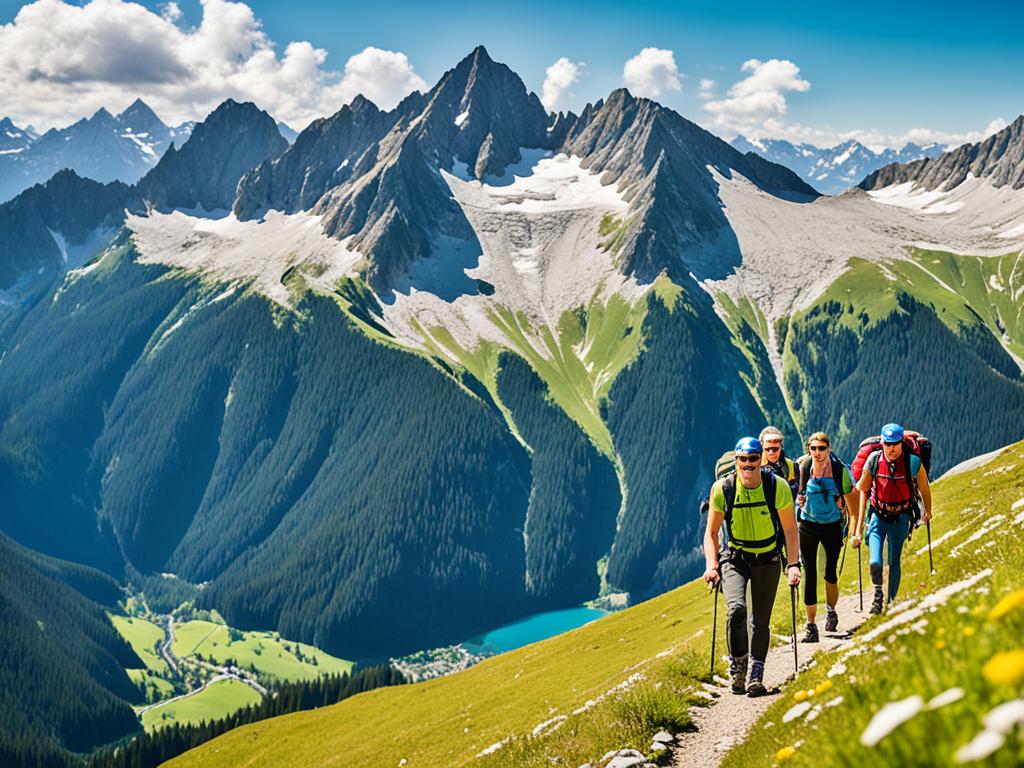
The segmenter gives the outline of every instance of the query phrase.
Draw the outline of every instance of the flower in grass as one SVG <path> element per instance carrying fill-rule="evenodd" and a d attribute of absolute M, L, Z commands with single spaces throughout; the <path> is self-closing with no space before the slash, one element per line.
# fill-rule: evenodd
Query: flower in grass
<path fill-rule="evenodd" d="M 793 700 L 797 702 L 801 702 L 807 698 L 807 692 L 803 690 L 798 690 L 793 696 Z"/>
<path fill-rule="evenodd" d="M 983 674 L 990 683 L 998 685 L 1014 685 L 1024 677 L 1024 648 L 1015 650 L 996 653 L 986 662 L 983 668 Z"/>
<path fill-rule="evenodd" d="M 793 746 L 786 746 L 777 751 L 775 759 L 778 763 L 787 760 L 795 754 L 796 750 Z"/>
<path fill-rule="evenodd" d="M 934 647 L 939 650 L 945 648 L 946 644 L 944 640 L 936 640 L 934 644 Z"/>
<path fill-rule="evenodd" d="M 991 610 L 988 615 L 989 621 L 996 621 L 1002 618 L 1014 610 L 1024 605 L 1024 589 L 1020 589 L 1003 597 Z"/>
<path fill-rule="evenodd" d="M 964 637 L 970 637 L 975 634 L 976 630 L 973 626 L 966 626 L 962 629 Z"/>
<path fill-rule="evenodd" d="M 833 682 L 829 679 L 821 681 L 815 688 L 816 693 L 823 693 L 829 690 L 833 686 Z"/>

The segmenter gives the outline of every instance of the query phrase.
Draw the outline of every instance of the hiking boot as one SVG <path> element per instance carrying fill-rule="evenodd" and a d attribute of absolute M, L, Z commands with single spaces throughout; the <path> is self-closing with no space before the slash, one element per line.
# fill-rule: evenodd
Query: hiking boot
<path fill-rule="evenodd" d="M 751 665 L 750 677 L 746 690 L 748 697 L 759 697 L 769 693 L 763 683 L 764 662 L 754 659 Z"/>
<path fill-rule="evenodd" d="M 808 623 L 807 626 L 806 632 L 802 640 L 805 643 L 815 643 L 819 642 L 819 634 L 818 629 L 815 623 Z"/>
<path fill-rule="evenodd" d="M 741 695 L 747 693 L 746 678 L 748 657 L 744 656 L 740 658 L 731 658 L 730 666 L 731 684 L 731 689 L 734 694 Z"/>
<path fill-rule="evenodd" d="M 827 617 L 825 627 L 826 632 L 835 632 L 838 628 L 838 615 L 836 611 L 830 609 L 827 613 Z"/>
<path fill-rule="evenodd" d="M 883 594 L 880 588 L 875 590 L 873 601 L 870 610 L 870 614 L 875 615 L 881 614 L 883 609 Z"/>

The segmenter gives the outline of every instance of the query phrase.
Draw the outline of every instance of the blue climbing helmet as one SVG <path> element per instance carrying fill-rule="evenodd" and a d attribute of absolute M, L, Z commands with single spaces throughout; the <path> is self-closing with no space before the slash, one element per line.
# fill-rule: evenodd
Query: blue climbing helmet
<path fill-rule="evenodd" d="M 888 443 L 893 444 L 902 442 L 904 437 L 904 431 L 903 427 L 895 423 L 889 423 L 882 427 L 881 432 L 881 438 L 883 443 Z"/>
<path fill-rule="evenodd" d="M 757 438 L 751 437 L 742 437 L 735 445 L 734 450 L 736 454 L 752 454 L 750 453 L 762 454 L 763 450 L 761 442 Z"/>

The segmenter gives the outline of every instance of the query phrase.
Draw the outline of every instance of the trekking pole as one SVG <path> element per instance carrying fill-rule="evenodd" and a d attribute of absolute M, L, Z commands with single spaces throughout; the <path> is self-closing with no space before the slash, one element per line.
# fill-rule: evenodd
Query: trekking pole
<path fill-rule="evenodd" d="M 844 539 L 840 565 L 839 568 L 838 575 L 841 579 L 845 562 L 845 557 L 847 549 L 848 538 Z"/>
<path fill-rule="evenodd" d="M 857 547 L 858 555 L 858 572 L 859 594 L 859 611 L 863 613 L 863 594 L 862 571 L 862 563 L 861 550 L 863 546 L 863 542 L 861 542 L 860 546 Z"/>
<path fill-rule="evenodd" d="M 935 571 L 933 562 L 932 549 L 930 527 L 930 519 L 926 523 L 928 547 L 929 560 L 930 574 L 935 574 Z"/>
<path fill-rule="evenodd" d="M 713 682 L 714 677 L 715 657 L 716 648 L 717 626 L 718 597 L 720 590 L 720 580 L 712 587 L 715 593 L 714 604 L 714 609 L 713 630 L 711 651 L 710 674 L 710 678 Z"/>
<path fill-rule="evenodd" d="M 796 673 L 798 671 L 798 655 L 797 644 L 796 621 L 796 586 L 790 586 L 791 596 L 792 619 L 793 635 L 794 667 Z"/>

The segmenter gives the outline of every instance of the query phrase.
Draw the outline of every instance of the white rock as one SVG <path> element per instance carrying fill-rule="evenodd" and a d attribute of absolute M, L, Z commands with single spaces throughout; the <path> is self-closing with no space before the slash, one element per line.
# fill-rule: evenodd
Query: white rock
<path fill-rule="evenodd" d="M 646 757 L 635 750 L 620 750 L 616 757 L 606 764 L 604 768 L 631 768 L 634 766 L 643 765 L 646 761 Z"/>
<path fill-rule="evenodd" d="M 675 740 L 675 737 L 669 731 L 663 730 L 656 733 L 653 737 L 653 741 L 665 743 L 669 743 Z"/>
<path fill-rule="evenodd" d="M 659 753 L 668 750 L 669 747 L 664 743 L 655 741 L 651 745 L 649 749 L 650 752 Z"/>

